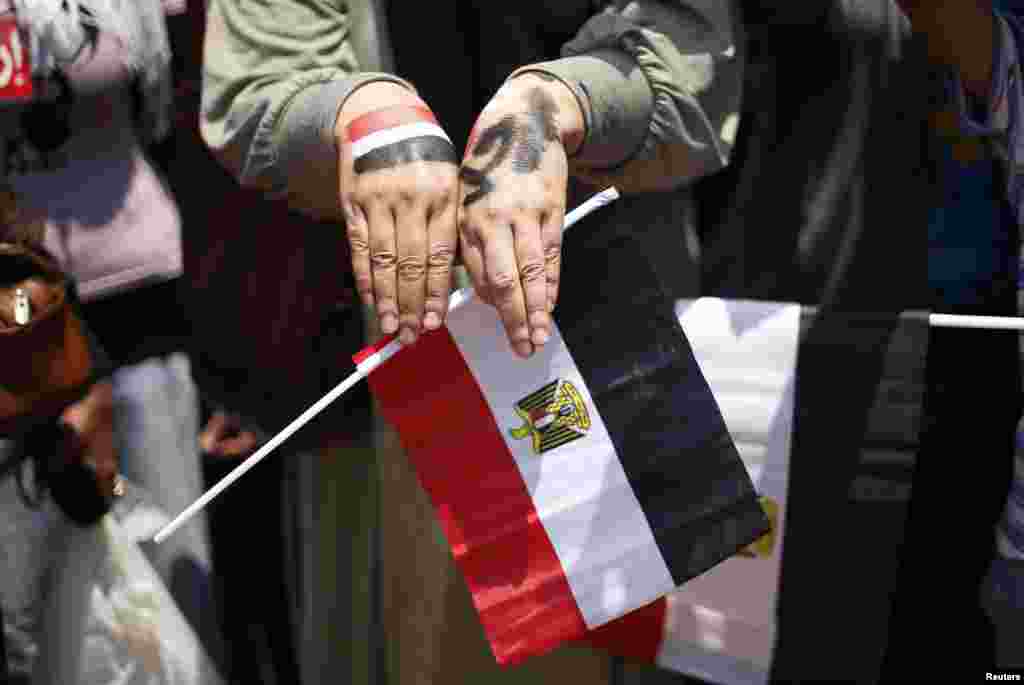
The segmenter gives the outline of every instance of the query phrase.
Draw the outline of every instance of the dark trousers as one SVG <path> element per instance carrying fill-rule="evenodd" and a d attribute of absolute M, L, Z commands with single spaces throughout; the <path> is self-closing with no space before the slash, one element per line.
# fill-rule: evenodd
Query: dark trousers
<path fill-rule="evenodd" d="M 964 330 L 933 330 L 929 349 L 926 417 L 917 463 L 899 583 L 896 589 L 883 682 L 895 682 L 913 669 L 940 661 L 947 667 L 976 676 L 995 664 L 992 627 L 980 605 L 978 591 L 994 553 L 994 528 L 1002 512 L 1010 482 L 1016 424 L 1020 411 L 1020 370 L 1017 333 Z"/>

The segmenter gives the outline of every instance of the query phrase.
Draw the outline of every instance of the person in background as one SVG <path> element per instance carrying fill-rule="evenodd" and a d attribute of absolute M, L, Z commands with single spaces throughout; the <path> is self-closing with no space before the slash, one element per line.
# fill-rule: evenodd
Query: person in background
<path fill-rule="evenodd" d="M 46 642 L 45 606 L 50 602 L 60 545 L 73 526 L 91 526 L 112 506 L 114 498 L 125 491 L 114 443 L 113 396 L 109 364 L 77 312 L 72 284 L 40 246 L 43 226 L 37 221 L 20 221 L 11 191 L 0 190 L 0 355 L 7 361 L 0 370 L 0 627 L 0 681 L 16 685 L 38 682 L 41 649 Z M 47 322 L 59 316 L 72 325 L 50 326 Z M 59 660 L 71 657 L 61 653 L 48 655 Z"/>
<path fill-rule="evenodd" d="M 1022 265 L 1019 230 L 1024 217 L 1024 177 L 1020 166 L 1024 149 L 1024 123 L 1021 118 L 1024 96 L 1020 65 L 1024 55 L 1024 26 L 1020 4 L 1010 1 L 951 0 L 939 3 L 916 0 L 899 0 L 912 22 L 914 31 L 922 35 L 932 58 L 952 71 L 949 83 L 954 115 L 949 128 L 959 132 L 961 141 L 968 140 L 994 154 L 1001 167 L 996 186 L 999 201 L 997 217 L 975 212 L 961 225 L 969 232 L 976 246 L 972 254 L 990 252 L 995 249 L 1011 256 L 1015 265 Z M 995 628 L 995 664 L 1002 668 L 1024 668 L 1024 542 L 1024 423 L 1019 423 L 1009 494 L 1005 498 L 1002 516 L 995 530 L 995 552 L 981 587 L 981 601 Z M 989 261 L 983 257 L 965 265 L 968 278 L 951 278 L 954 287 L 969 287 L 971 270 Z M 1001 231 L 997 240 L 985 240 L 1003 214 L 1009 214 L 1010 231 Z M 1020 290 L 1021 277 L 1017 275 L 1018 311 L 1024 311 L 1024 290 Z M 971 187 L 965 184 L 951 188 L 958 202 Z M 973 495 L 1003 498 L 1003 492 Z"/>
<path fill-rule="evenodd" d="M 117 448 L 125 476 L 149 490 L 168 513 L 177 513 L 202 493 L 198 439 L 198 401 L 182 339 L 188 334 L 178 306 L 176 287 L 182 268 L 180 217 L 175 202 L 147 155 L 147 147 L 165 137 L 170 127 L 172 89 L 164 11 L 180 12 L 184 7 L 153 0 L 122 2 L 115 0 L 1 0 L 0 17 L 17 24 L 26 47 L 25 63 L 31 65 L 32 97 L 8 98 L 0 103 L 0 176 L 11 189 L 21 210 L 44 225 L 43 244 L 76 281 L 84 315 L 115 368 L 111 378 Z M 214 660 L 222 652 L 209 578 L 211 567 L 204 521 L 201 517 L 168 542 L 154 549 L 154 564 Z"/>
<path fill-rule="evenodd" d="M 557 294 L 562 224 L 570 176 L 596 186 L 617 185 L 622 192 L 636 194 L 676 191 L 685 196 L 687 183 L 725 167 L 735 132 L 743 61 L 741 24 L 736 2 L 606 3 L 577 2 L 552 14 L 560 23 L 571 27 L 562 58 L 514 65 L 514 72 L 480 110 L 460 167 L 455 145 L 430 110 L 432 98 L 406 79 L 360 63 L 354 51 L 372 37 L 352 34 L 384 24 L 384 10 L 373 4 L 367 22 L 357 21 L 359 3 L 280 0 L 255 13 L 231 0 L 211 1 L 205 60 L 202 129 L 206 142 L 243 183 L 286 198 L 297 209 L 344 224 L 348 234 L 357 289 L 365 305 L 374 307 L 382 331 L 412 343 L 421 331 L 437 329 L 445 318 L 453 263 L 458 250 L 477 289 L 501 314 L 511 347 L 524 358 L 546 342 Z M 402 139 L 379 151 L 357 141 L 368 132 L 413 123 L 435 127 L 418 138 Z M 508 14 L 535 20 L 549 11 L 533 7 Z M 419 50 L 412 44 L 395 46 L 399 52 Z"/>
<path fill-rule="evenodd" d="M 656 273 L 690 296 L 697 294 L 696 223 L 691 183 L 728 165 L 738 124 L 745 41 L 738 1 L 530 2 L 516 6 L 463 0 L 437 3 L 376 2 L 365 0 L 276 0 L 258 6 L 236 0 L 212 0 L 209 7 L 204 59 L 201 130 L 207 145 L 244 186 L 261 191 L 324 223 L 315 229 L 346 235 L 350 255 L 336 257 L 352 272 L 370 333 L 396 334 L 408 343 L 443 324 L 458 251 L 477 290 L 497 307 L 514 353 L 528 357 L 547 341 L 558 288 L 561 226 L 565 210 L 586 195 L 613 184 L 629 196 L 587 221 L 598 241 L 620 240 L 657 258 Z M 426 498 L 394 438 L 381 428 L 373 434 L 381 483 L 381 605 L 390 678 L 402 683 L 451 682 L 474 673 L 497 673 Z M 377 146 L 391 134 L 360 141 L 403 122 L 429 134 Z M 604 672 L 598 661 L 569 657 L 565 663 L 577 678 Z M 536 666 L 549 680 L 561 656 Z M 252 236 L 268 244 L 294 236 Z M 544 41 L 529 34 L 534 27 L 544 27 Z M 628 287 L 629 273 L 616 275 Z"/>
<path fill-rule="evenodd" d="M 42 498 L 38 492 L 39 470 L 37 458 L 50 459 L 51 455 L 26 455 L 33 463 L 14 464 L 20 447 L 17 441 L 0 436 L 0 462 L 4 472 L 0 479 L 0 597 L 3 631 L 0 637 L 0 680 L 10 685 L 29 685 L 36 670 L 44 626 L 43 615 L 49 594 L 48 582 L 54 571 L 52 557 L 63 529 L 70 525 L 51 497 Z M 90 466 L 97 475 L 97 479 L 113 492 L 118 466 L 114 444 L 112 384 L 108 378 L 102 378 L 92 386 L 82 399 L 70 405 L 62 412 L 59 421 L 76 435 L 82 447 L 73 457 Z M 36 491 L 26 489 L 25 480 L 36 483 Z"/>

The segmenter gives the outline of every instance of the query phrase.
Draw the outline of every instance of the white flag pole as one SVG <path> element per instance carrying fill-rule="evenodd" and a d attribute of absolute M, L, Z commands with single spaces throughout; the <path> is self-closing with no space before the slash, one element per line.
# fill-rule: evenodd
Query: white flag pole
<path fill-rule="evenodd" d="M 992 330 L 1024 330 L 1024 317 L 1007 317 L 940 314 L 929 314 L 929 326 L 934 327 L 957 328 L 970 328 Z"/>
<path fill-rule="evenodd" d="M 160 544 L 221 493 L 266 457 L 275 449 L 381 364 L 400 350 L 402 345 L 397 338 L 358 364 L 355 371 L 263 445 L 159 531 L 153 537 L 154 543 Z M 564 216 L 563 232 L 590 213 L 616 200 L 619 196 L 617 189 L 610 187 L 593 196 Z M 453 293 L 449 303 L 449 310 L 463 302 L 472 294 L 464 290 Z"/>

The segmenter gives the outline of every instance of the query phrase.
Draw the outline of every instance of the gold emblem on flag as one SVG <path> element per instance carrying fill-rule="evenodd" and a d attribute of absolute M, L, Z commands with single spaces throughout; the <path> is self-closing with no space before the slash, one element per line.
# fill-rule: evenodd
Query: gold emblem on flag
<path fill-rule="evenodd" d="M 777 534 L 779 505 L 772 497 L 760 497 L 759 501 L 769 521 L 770 527 L 769 532 L 739 552 L 739 556 L 751 558 L 766 558 L 771 556 L 775 547 Z"/>
<path fill-rule="evenodd" d="M 587 407 L 580 393 L 568 380 L 555 379 L 516 403 L 515 410 L 524 423 L 521 427 L 510 430 L 511 437 L 518 440 L 531 437 L 533 450 L 538 455 L 582 437 L 586 434 L 591 424 Z"/>

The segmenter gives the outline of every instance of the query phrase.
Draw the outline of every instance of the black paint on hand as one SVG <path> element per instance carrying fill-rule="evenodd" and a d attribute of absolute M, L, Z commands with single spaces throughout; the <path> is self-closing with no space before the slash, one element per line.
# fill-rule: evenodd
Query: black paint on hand
<path fill-rule="evenodd" d="M 372 150 L 356 159 L 353 166 L 355 173 L 359 174 L 396 167 L 418 161 L 443 162 L 455 165 L 457 161 L 455 149 L 447 140 L 436 136 L 421 136 L 404 140 Z"/>
<path fill-rule="evenodd" d="M 463 202 L 463 206 L 469 206 L 494 190 L 495 184 L 489 175 L 512 155 L 511 168 L 515 173 L 526 174 L 535 172 L 539 167 L 548 143 L 559 140 L 559 133 L 555 118 L 557 106 L 554 100 L 540 88 L 533 88 L 528 95 L 529 110 L 524 114 L 508 115 L 481 133 L 471 152 L 472 157 L 484 156 L 495 150 L 491 160 L 480 169 L 464 166 L 459 171 L 460 179 L 470 185 L 478 186 L 476 190 L 468 194 Z"/>

